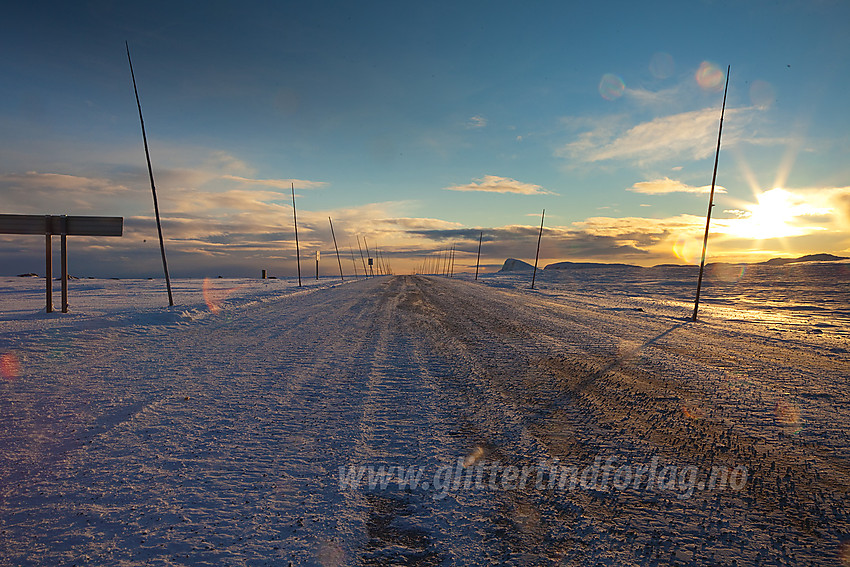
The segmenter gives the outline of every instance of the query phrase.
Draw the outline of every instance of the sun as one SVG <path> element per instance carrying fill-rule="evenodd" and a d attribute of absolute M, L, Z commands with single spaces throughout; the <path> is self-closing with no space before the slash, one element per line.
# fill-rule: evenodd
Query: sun
<path fill-rule="evenodd" d="M 809 215 L 822 214 L 826 212 L 808 204 L 800 197 L 780 187 L 756 195 L 757 203 L 741 205 L 743 210 L 728 211 L 738 216 L 738 218 L 725 220 L 717 231 L 736 237 L 757 240 L 792 237 L 811 233 L 818 228 L 800 225 L 801 217 Z"/>

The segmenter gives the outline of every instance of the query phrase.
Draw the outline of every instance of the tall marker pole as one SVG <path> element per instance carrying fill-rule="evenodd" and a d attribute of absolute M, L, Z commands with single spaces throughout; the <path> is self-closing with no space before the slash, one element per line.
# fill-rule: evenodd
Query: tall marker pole
<path fill-rule="evenodd" d="M 698 312 L 699 302 L 705 262 L 711 215 L 714 204 L 713 202 L 717 172 L 723 122 L 725 111 L 725 105 L 728 89 L 729 75 L 731 67 L 730 64 L 727 68 L 727 73 L 718 134 L 715 159 L 706 222 L 698 280 L 696 292 L 694 308 L 691 320 L 696 321 Z"/>
<path fill-rule="evenodd" d="M 174 306 L 169 273 L 167 263 L 162 231 L 158 202 L 155 186 L 145 129 L 140 102 L 133 69 L 128 42 L 125 42 L 128 58 L 140 120 L 144 146 L 153 198 L 154 207 L 160 246 L 162 260 L 168 294 L 169 306 Z"/>
<path fill-rule="evenodd" d="M 331 218 L 332 217 L 328 217 L 329 219 L 330 226 L 334 243 L 339 266 L 340 274 L 341 281 L 344 281 L 344 277 L 339 252 Z"/>
<path fill-rule="evenodd" d="M 364 278 L 368 278 L 369 276 L 364 255 L 363 254 L 363 250 L 361 244 L 360 245 L 359 235 L 356 236 L 357 239 L 359 251 L 364 272 Z"/>
<path fill-rule="evenodd" d="M 298 238 L 297 225 L 297 221 L 296 206 L 294 190 L 294 181 L 291 185 L 292 195 L 293 209 L 294 229 L 296 245 L 297 261 L 297 266 L 299 287 L 303 286 L 302 285 L 301 277 L 300 256 L 300 250 Z"/>
<path fill-rule="evenodd" d="M 387 267 L 382 253 L 379 248 L 376 248 L 376 256 L 378 260 L 379 272 L 382 275 L 387 275 L 388 273 Z"/>
<path fill-rule="evenodd" d="M 544 208 L 541 217 L 541 222 L 539 234 L 538 238 L 537 249 L 535 260 L 533 276 L 532 282 L 531 289 L 534 289 L 535 284 L 537 267 L 538 264 L 540 245 L 542 237 L 543 224 L 545 215 L 545 210 Z"/>
<path fill-rule="evenodd" d="M 48 232 L 45 237 L 46 251 L 45 249 L 46 265 L 45 277 L 46 281 L 46 313 L 53 313 L 52 290 L 53 286 L 52 275 L 52 234 Z"/>
<path fill-rule="evenodd" d="M 481 231 L 479 240 L 479 244 L 477 257 L 476 266 L 475 280 L 477 281 L 479 270 L 480 260 L 481 246 L 483 238 L 483 231 Z"/>
<path fill-rule="evenodd" d="M 61 229 L 60 244 L 61 255 L 60 262 L 60 268 L 62 281 L 61 290 L 61 313 L 68 313 L 68 278 L 67 255 L 67 217 L 62 214 L 60 222 L 60 231 Z"/>
<path fill-rule="evenodd" d="M 366 254 L 368 258 L 369 262 L 369 270 L 372 277 L 374 277 L 374 260 L 371 256 L 366 239 L 365 235 L 363 241 L 363 242 L 366 249 Z"/>
<path fill-rule="evenodd" d="M 350 243 L 350 238 L 349 241 L 349 247 L 351 259 L 355 276 L 355 279 L 359 280 L 359 274 L 357 270 L 357 266 L 356 263 L 355 256 L 353 253 L 353 248 Z"/>

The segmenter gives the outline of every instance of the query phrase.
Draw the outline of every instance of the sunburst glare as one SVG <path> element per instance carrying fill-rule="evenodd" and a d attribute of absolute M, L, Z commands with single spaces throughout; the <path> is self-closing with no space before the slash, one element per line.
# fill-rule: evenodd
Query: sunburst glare
<path fill-rule="evenodd" d="M 831 209 L 811 205 L 801 196 L 778 187 L 756 195 L 757 203 L 742 204 L 742 210 L 729 210 L 740 218 L 728 220 L 718 226 L 717 232 L 737 237 L 759 240 L 799 236 L 822 230 L 824 227 L 808 226 L 802 223 L 806 216 L 830 214 Z"/>

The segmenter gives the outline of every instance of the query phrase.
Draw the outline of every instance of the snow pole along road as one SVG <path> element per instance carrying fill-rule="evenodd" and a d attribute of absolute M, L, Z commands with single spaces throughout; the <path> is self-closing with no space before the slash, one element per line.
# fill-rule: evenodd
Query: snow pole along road
<path fill-rule="evenodd" d="M 749 565 L 818 563 L 838 559 L 848 523 L 847 352 L 800 339 L 779 341 L 744 323 L 729 327 L 606 305 L 603 297 L 553 300 L 536 293 L 497 289 L 458 279 L 400 276 L 368 279 L 328 289 L 302 291 L 181 325 L 68 331 L 61 366 L 48 346 L 21 341 L 26 361 L 18 378 L 1 384 L 0 565 L 82 563 L 90 564 L 237 565 L 285 564 L 649 564 L 683 562 Z"/>

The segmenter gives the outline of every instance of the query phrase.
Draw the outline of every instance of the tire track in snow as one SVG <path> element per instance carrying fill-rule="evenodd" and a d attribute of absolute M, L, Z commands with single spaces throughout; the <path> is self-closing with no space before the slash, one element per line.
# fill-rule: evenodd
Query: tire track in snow
<path fill-rule="evenodd" d="M 773 407 L 729 390 L 728 378 L 703 353 L 748 345 L 754 352 L 745 364 L 761 372 L 760 383 L 795 383 L 800 390 L 820 390 L 818 383 L 847 383 L 842 363 L 805 344 L 765 341 L 763 335 L 702 324 L 685 326 L 674 320 L 618 311 L 605 315 L 603 307 L 570 306 L 536 298 L 533 294 L 482 291 L 464 282 L 437 279 L 422 285 L 439 316 L 434 327 L 435 344 L 451 344 L 444 351 L 463 352 L 470 361 L 470 375 L 486 375 L 481 391 L 495 389 L 517 417 L 523 432 L 552 456 L 581 460 L 592 454 L 614 454 L 645 462 L 654 455 L 707 467 L 716 463 L 745 463 L 750 467 L 753 482 L 742 495 L 696 494 L 693 499 L 678 502 L 632 494 L 568 494 L 566 511 L 580 510 L 576 518 L 588 528 L 577 528 L 578 542 L 541 522 L 539 530 L 558 541 L 582 545 L 581 553 L 565 551 L 565 560 L 635 562 L 655 561 L 666 551 L 654 534 L 669 530 L 670 517 L 694 518 L 690 524 L 677 521 L 678 545 L 690 549 L 685 556 L 705 558 L 732 553 L 742 565 L 781 561 L 786 538 L 797 540 L 797 553 L 813 560 L 824 551 L 837 555 L 841 537 L 834 526 L 847 523 L 847 505 L 839 495 L 848 493 L 842 459 L 818 446 L 783 437 L 771 411 L 758 425 L 758 431 L 742 427 L 748 407 Z M 520 460 L 529 458 L 528 450 L 514 440 L 522 435 L 498 436 L 499 424 L 486 427 L 497 444 Z M 750 535 L 742 540 L 727 541 L 710 534 L 714 545 L 706 546 L 705 526 L 715 533 L 720 521 Z M 847 440 L 822 427 L 808 435 L 843 451 Z M 536 506 L 540 518 L 547 518 L 548 508 L 560 506 L 538 495 Z M 795 376 L 787 376 L 782 360 L 798 360 Z M 640 551 L 613 552 L 626 539 Z M 776 524 L 775 513 L 789 514 L 787 522 Z M 733 359 L 743 352 L 732 350 Z"/>
<path fill-rule="evenodd" d="M 723 380 L 730 368 L 711 363 L 702 349 L 724 346 L 729 336 L 710 324 L 679 329 L 671 318 L 563 304 L 524 293 L 496 291 L 477 284 L 435 278 L 403 277 L 375 279 L 266 302 L 172 327 L 111 333 L 70 359 L 45 385 L 56 384 L 51 397 L 57 417 L 83 405 L 82 397 L 112 383 L 114 394 L 94 396 L 83 424 L 102 422 L 87 439 L 69 445 L 53 460 L 42 458 L 39 469 L 9 489 L 0 518 L 0 565 L 39 563 L 202 565 L 322 564 L 654 564 L 667 562 L 788 564 L 789 541 L 799 562 L 816 561 L 822 549 L 833 550 L 847 515 L 834 496 L 848 493 L 838 478 L 841 462 L 802 443 L 809 438 L 768 435 L 767 417 L 743 407 Z M 657 454 L 697 460 L 700 448 L 726 447 L 722 458 L 760 460 L 759 483 L 746 494 L 701 494 L 690 500 L 631 492 L 520 490 L 457 490 L 440 499 L 434 488 L 340 489 L 338 468 L 347 465 L 421 466 L 428 472 L 477 450 L 488 460 L 522 467 L 555 457 L 583 464 L 601 450 L 640 460 Z M 775 354 L 801 351 L 803 371 L 785 382 L 806 391 L 804 382 L 819 372 L 836 381 L 842 363 L 798 346 L 777 343 L 750 356 L 741 349 L 728 362 L 736 372 L 763 373 L 754 386 L 768 400 L 768 384 L 783 377 Z M 708 416 L 692 423 L 681 418 L 681 402 L 699 402 Z M 787 502 L 777 501 L 771 484 L 786 492 Z M 731 337 L 738 346 L 753 340 L 743 334 Z M 788 466 L 798 495 L 783 475 Z M 821 442 L 841 443 L 828 435 Z"/>

